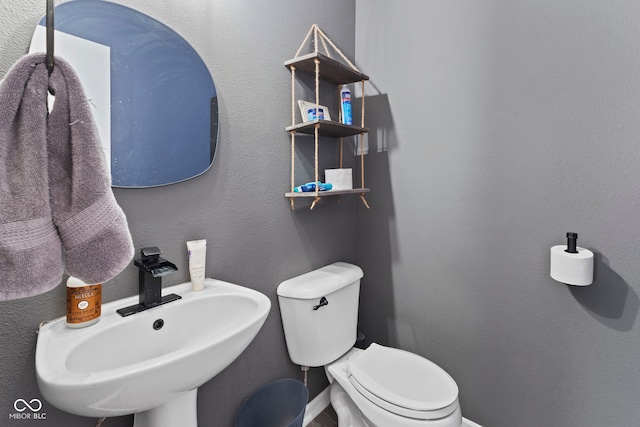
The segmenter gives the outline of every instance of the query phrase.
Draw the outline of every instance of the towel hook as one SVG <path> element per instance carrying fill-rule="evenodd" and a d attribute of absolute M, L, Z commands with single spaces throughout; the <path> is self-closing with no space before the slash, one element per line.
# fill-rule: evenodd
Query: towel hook
<path fill-rule="evenodd" d="M 50 76 L 52 72 L 54 67 L 54 11 L 53 0 L 47 0 L 46 15 L 46 66 Z"/>

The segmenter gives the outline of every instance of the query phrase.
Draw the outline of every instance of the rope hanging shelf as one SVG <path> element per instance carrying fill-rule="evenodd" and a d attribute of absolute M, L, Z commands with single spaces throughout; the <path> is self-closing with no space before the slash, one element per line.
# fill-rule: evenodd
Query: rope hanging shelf
<path fill-rule="evenodd" d="M 295 209 L 295 198 L 314 198 L 309 209 L 313 210 L 316 204 L 324 196 L 338 196 L 346 194 L 359 194 L 364 206 L 369 207 L 364 195 L 370 190 L 365 187 L 363 137 L 368 131 L 364 124 L 365 106 L 365 81 L 370 78 L 361 72 L 340 50 L 315 23 L 310 29 L 293 58 L 284 62 L 291 72 L 291 126 L 286 127 L 286 131 L 290 133 L 291 143 L 291 191 L 284 196 L 290 199 L 291 209 Z M 339 165 L 342 169 L 344 148 L 343 137 L 357 136 L 360 155 L 360 187 L 348 190 L 341 190 L 319 191 L 304 193 L 294 192 L 295 184 L 295 139 L 296 133 L 314 135 L 314 181 L 319 182 L 318 149 L 320 136 L 339 138 L 340 142 L 340 160 Z M 316 109 L 319 108 L 319 80 L 327 81 L 337 85 L 361 82 L 362 102 L 360 126 L 348 125 L 335 121 L 318 119 L 297 124 L 295 120 L 295 83 L 297 70 L 315 77 L 315 99 Z M 313 36 L 313 52 L 305 54 L 301 54 L 303 47 L 309 43 Z M 332 51 L 340 58 L 342 62 L 332 58 Z M 320 52 L 320 44 L 324 52 Z"/>

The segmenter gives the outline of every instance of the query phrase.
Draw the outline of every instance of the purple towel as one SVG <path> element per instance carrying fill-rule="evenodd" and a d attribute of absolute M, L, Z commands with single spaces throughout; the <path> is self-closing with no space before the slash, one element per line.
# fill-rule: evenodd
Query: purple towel
<path fill-rule="evenodd" d="M 48 291 L 60 283 L 63 271 L 61 242 L 53 221 L 49 199 L 46 133 L 47 107 L 47 71 L 35 73 L 34 58 L 18 61 L 8 72 L 0 84 L 0 301 L 25 297 Z"/>
<path fill-rule="evenodd" d="M 24 57 L 10 70 L 0 86 L 0 160 L 7 168 L 0 170 L 0 216 L 0 275 L 8 264 L 12 269 L 0 279 L 0 300 L 18 298 L 44 292 L 60 283 L 63 263 L 58 247 L 62 244 L 65 272 L 89 283 L 102 283 L 119 274 L 132 260 L 134 249 L 125 216 L 113 195 L 102 149 L 90 108 L 78 77 L 66 61 L 56 57 L 53 73 L 48 77 L 43 54 L 32 54 Z M 46 99 L 48 87 L 55 95 L 55 102 L 51 113 L 47 115 Z M 5 118 L 5 108 L 18 111 Z M 21 177 L 10 175 L 22 170 Z M 51 233 L 52 222 L 58 233 Z M 40 210 L 33 209 L 31 205 L 42 206 Z M 20 229 L 17 237 L 12 237 L 16 229 Z"/>

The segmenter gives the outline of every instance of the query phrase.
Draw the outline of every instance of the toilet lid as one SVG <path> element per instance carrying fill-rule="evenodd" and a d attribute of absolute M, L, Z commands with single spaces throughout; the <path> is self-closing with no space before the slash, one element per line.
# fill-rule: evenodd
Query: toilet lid
<path fill-rule="evenodd" d="M 438 417 L 447 415 L 456 409 L 458 394 L 458 388 L 452 377 L 438 365 L 427 359 L 415 354 L 403 350 L 386 347 L 373 343 L 370 347 L 351 361 L 347 367 L 347 374 L 352 384 L 366 397 L 378 405 L 392 412 L 409 417 L 432 419 L 429 415 L 420 413 L 436 411 Z"/>

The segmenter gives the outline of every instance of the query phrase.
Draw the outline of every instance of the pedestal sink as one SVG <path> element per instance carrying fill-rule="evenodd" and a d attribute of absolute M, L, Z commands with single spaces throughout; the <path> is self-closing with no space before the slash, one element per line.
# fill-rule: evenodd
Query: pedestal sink
<path fill-rule="evenodd" d="M 181 296 L 179 300 L 126 317 L 117 314 L 115 310 L 137 303 L 138 295 L 102 305 L 102 317 L 98 323 L 83 329 L 71 329 L 66 326 L 64 317 L 42 325 L 38 335 L 36 353 L 36 368 L 38 384 L 43 397 L 52 405 L 69 413 L 91 417 L 104 417 L 134 414 L 134 427 L 197 427 L 196 401 L 197 388 L 212 378 L 235 360 L 247 347 L 263 325 L 271 306 L 269 298 L 257 291 L 223 281 L 206 279 L 204 291 L 193 292 L 190 282 L 164 288 L 163 293 L 175 293 Z"/>

